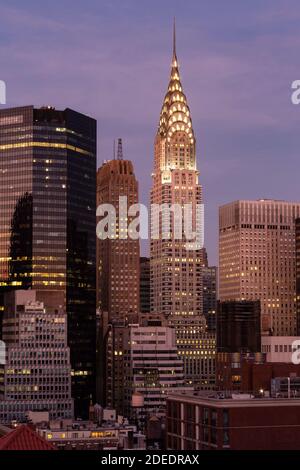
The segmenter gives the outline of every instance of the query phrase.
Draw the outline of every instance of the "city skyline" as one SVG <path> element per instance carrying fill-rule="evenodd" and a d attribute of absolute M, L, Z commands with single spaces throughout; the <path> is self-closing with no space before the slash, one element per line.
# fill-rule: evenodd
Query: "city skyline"
<path fill-rule="evenodd" d="M 125 157 L 133 161 L 140 184 L 140 199 L 144 204 L 149 201 L 153 155 L 153 140 L 157 124 L 157 112 L 164 94 L 170 58 L 172 15 L 177 17 L 178 54 L 185 89 L 190 100 L 195 132 L 198 137 L 197 159 L 204 191 L 206 238 L 210 265 L 217 263 L 217 211 L 219 205 L 233 200 L 266 198 L 297 200 L 295 171 L 298 143 L 297 130 L 300 108 L 291 104 L 291 83 L 298 78 L 297 63 L 297 21 L 300 15 L 300 9 L 294 1 L 288 11 L 282 1 L 264 3 L 263 7 L 254 2 L 256 8 L 232 2 L 228 14 L 219 2 L 219 16 L 214 14 L 215 6 L 190 4 L 186 9 L 177 2 L 165 2 L 159 11 L 153 7 L 139 6 L 137 2 L 115 2 L 113 6 L 105 3 L 88 2 L 90 11 L 84 13 L 79 5 L 72 6 L 72 24 L 66 17 L 68 9 L 63 5 L 60 9 L 60 19 L 44 6 L 42 11 L 36 1 L 29 1 L 24 8 L 19 1 L 0 7 L 3 20 L 0 38 L 0 54 L 7 67 L 0 72 L 7 85 L 7 107 L 31 104 L 39 105 L 48 104 L 59 108 L 69 106 L 94 117 L 99 121 L 98 140 L 98 167 L 104 159 L 112 157 L 113 139 L 120 135 L 124 138 Z M 76 47 L 75 61 L 65 61 Z M 142 242 L 142 254 L 148 254 L 147 243 Z M 23 45 L 26 32 L 26 47 Z"/>
<path fill-rule="evenodd" d="M 37 0 L 0 2 L 0 72 L 0 397 L 0 450 L 97 450 L 102 463 L 174 464 L 185 456 L 171 451 L 188 451 L 187 459 L 203 450 L 300 450 L 300 261 L 300 202 L 297 176 L 300 103 L 300 78 L 297 53 L 300 6 L 294 1 L 272 0 L 245 2 L 238 0 L 182 3 L 177 0 L 142 4 L 136 0 L 53 1 L 42 6 Z M 140 457 L 122 457 L 121 451 L 155 451 Z M 98 451 L 108 451 L 106 462 Z"/>

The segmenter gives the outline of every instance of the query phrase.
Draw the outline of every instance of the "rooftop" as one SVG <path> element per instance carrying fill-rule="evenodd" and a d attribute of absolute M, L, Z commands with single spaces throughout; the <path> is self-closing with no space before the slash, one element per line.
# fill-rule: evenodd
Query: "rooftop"
<path fill-rule="evenodd" d="M 0 438 L 0 450 L 54 450 L 54 447 L 48 442 L 37 434 L 30 426 L 24 425 L 19 425 L 16 429 L 12 430 L 4 436 Z"/>
<path fill-rule="evenodd" d="M 228 391 L 209 392 L 197 391 L 191 391 L 188 390 L 184 391 L 176 391 L 168 395 L 168 399 L 182 402 L 186 400 L 191 403 L 200 404 L 214 404 L 214 406 L 218 407 L 253 406 L 271 406 L 275 405 L 282 406 L 300 406 L 300 398 L 291 396 L 290 398 L 270 396 L 267 392 L 261 391 L 261 394 L 244 393 Z"/>

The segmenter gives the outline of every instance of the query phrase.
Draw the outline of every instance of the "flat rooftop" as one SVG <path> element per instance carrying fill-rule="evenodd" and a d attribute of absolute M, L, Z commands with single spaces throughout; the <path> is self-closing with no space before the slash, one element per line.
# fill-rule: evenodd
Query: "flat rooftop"
<path fill-rule="evenodd" d="M 197 404 L 212 405 L 216 407 L 232 407 L 255 406 L 300 406 L 300 397 L 271 397 L 264 393 L 260 395 L 256 395 L 249 393 L 243 393 L 227 391 L 210 392 L 200 391 L 190 391 L 178 391 L 170 393 L 167 398 L 168 400 L 177 401 L 183 403 L 185 402 Z"/>

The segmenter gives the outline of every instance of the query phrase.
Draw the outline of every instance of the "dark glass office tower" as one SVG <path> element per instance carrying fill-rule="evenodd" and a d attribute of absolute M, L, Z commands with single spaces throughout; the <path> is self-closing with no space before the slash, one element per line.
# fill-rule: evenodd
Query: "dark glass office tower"
<path fill-rule="evenodd" d="M 230 301 L 218 302 L 217 317 L 217 353 L 235 353 L 239 352 L 244 353 L 255 353 L 261 351 L 261 340 L 260 313 L 261 315 L 260 301 L 247 301 Z"/>
<path fill-rule="evenodd" d="M 37 292 L 37 299 L 49 305 L 63 305 L 68 315 L 68 343 L 71 353 L 72 375 L 72 394 L 75 399 L 75 411 L 82 416 L 86 413 L 90 396 L 94 396 L 95 366 L 95 333 L 96 329 L 95 298 L 95 256 L 96 236 L 95 232 L 96 178 L 96 121 L 70 109 L 60 111 L 50 107 L 38 109 L 29 106 L 0 110 L 0 287 L 2 291 L 21 288 L 34 288 Z"/>

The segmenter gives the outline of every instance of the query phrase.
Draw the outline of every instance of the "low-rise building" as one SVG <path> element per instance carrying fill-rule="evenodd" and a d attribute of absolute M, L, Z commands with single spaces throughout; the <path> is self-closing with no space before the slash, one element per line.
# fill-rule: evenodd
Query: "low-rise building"
<path fill-rule="evenodd" d="M 116 420 L 114 419 L 97 423 L 90 421 L 74 421 L 70 420 L 52 421 L 46 425 L 39 425 L 36 429 L 39 435 L 52 444 L 57 450 L 109 450 L 146 449 L 146 437 L 138 431 L 135 425 L 131 425 L 122 417 L 118 416 Z"/>
<path fill-rule="evenodd" d="M 219 392 L 208 394 L 201 392 L 183 392 L 170 395 L 167 399 L 167 449 L 173 450 L 300 450 L 300 398 L 277 398 L 247 394 Z"/>

